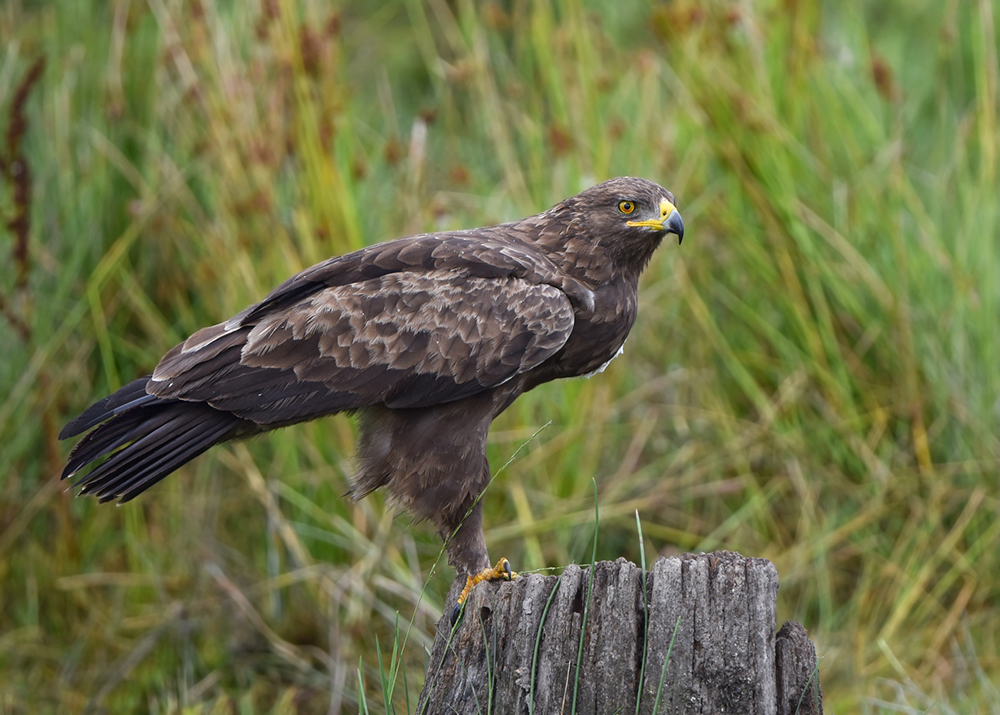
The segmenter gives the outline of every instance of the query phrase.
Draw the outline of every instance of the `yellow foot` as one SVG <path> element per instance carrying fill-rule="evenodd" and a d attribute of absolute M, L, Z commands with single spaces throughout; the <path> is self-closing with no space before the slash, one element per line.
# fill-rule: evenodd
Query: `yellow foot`
<path fill-rule="evenodd" d="M 483 570 L 477 574 L 468 576 L 466 584 L 459 596 L 452 610 L 452 625 L 456 622 L 470 593 L 474 586 L 483 581 L 490 581 L 503 579 L 510 580 L 517 577 L 517 573 L 512 571 L 509 561 L 505 558 L 501 558 L 494 567 Z"/>

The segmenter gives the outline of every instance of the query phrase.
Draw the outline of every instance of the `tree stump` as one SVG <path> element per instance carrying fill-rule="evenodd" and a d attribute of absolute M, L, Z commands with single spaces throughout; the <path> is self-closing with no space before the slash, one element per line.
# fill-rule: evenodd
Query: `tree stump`
<path fill-rule="evenodd" d="M 822 714 L 822 705 L 815 649 L 801 625 L 788 622 L 775 637 L 777 572 L 765 559 L 747 559 L 731 551 L 659 559 L 648 573 L 623 559 L 586 568 L 570 565 L 561 576 L 524 575 L 513 581 L 481 584 L 473 590 L 459 624 L 452 630 L 447 608 L 438 628 L 417 713 L 575 713 L 602 715 L 613 713 L 699 713 Z M 461 584 L 455 583 L 447 603 L 453 604 Z"/>

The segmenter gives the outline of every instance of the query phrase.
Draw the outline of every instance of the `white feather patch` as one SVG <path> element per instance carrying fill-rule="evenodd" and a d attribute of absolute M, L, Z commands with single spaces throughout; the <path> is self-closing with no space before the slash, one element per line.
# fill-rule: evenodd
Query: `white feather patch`
<path fill-rule="evenodd" d="M 595 375 L 603 372 L 614 359 L 622 354 L 624 349 L 624 343 L 620 346 L 617 352 L 611 358 L 596 369 L 590 372 L 583 375 L 584 378 L 589 378 Z"/>

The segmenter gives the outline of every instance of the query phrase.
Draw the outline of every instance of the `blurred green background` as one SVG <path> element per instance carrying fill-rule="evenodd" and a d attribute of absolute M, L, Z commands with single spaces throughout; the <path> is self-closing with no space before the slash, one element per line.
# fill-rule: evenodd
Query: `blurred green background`
<path fill-rule="evenodd" d="M 780 573 L 779 620 L 799 619 L 817 644 L 828 712 L 1000 713 L 1000 424 L 1000 214 L 997 3 L 987 0 L 804 1 L 403 0 L 398 2 L 100 0 L 6 0 L 0 8 L 0 257 L 0 712 L 349 712 L 412 711 L 422 680 L 425 648 L 451 578 L 431 529 L 394 513 L 378 495 L 354 505 L 344 500 L 354 428 L 347 418 L 333 418 L 209 453 L 122 509 L 74 498 L 56 478 L 70 446 L 55 440 L 60 426 L 94 400 L 153 367 L 160 355 L 192 331 L 231 316 L 297 270 L 354 247 L 421 231 L 482 225 L 527 216 L 612 175 L 647 176 L 675 192 L 688 229 L 684 246 L 664 244 L 643 276 L 640 315 L 623 357 L 597 378 L 546 385 L 523 397 L 494 424 L 489 453 L 498 476 L 485 497 L 487 542 L 523 571 L 590 560 L 595 480 L 601 510 L 598 557 L 640 559 L 634 512 L 641 517 L 647 557 L 722 548 L 773 560 Z M 386 675 L 394 643 L 404 666 L 394 680 Z"/>

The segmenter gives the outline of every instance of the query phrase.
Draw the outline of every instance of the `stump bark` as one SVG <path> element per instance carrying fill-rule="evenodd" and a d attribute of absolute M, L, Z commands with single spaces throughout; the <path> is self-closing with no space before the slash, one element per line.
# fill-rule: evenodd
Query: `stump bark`
<path fill-rule="evenodd" d="M 822 714 L 822 700 L 815 649 L 801 625 L 789 621 L 775 636 L 778 578 L 774 565 L 763 559 L 748 559 L 730 551 L 659 559 L 649 573 L 626 561 L 600 562 L 592 569 L 570 565 L 561 576 L 524 575 L 513 581 L 477 585 L 470 597 L 458 625 L 452 628 L 447 608 L 438 628 L 417 713 L 572 713 L 586 714 L 687 713 Z M 458 592 L 456 583 L 447 602 L 451 606 Z"/>

